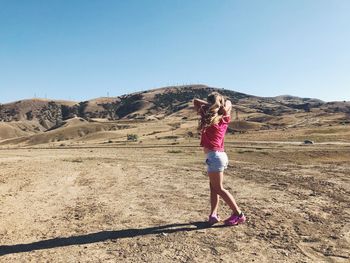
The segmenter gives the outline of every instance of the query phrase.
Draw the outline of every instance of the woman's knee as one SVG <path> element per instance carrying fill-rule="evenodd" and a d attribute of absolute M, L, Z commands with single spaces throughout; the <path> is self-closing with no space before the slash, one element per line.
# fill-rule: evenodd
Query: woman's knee
<path fill-rule="evenodd" d="M 212 186 L 212 189 L 219 195 L 220 195 L 226 192 L 226 188 L 225 190 L 222 186 Z"/>

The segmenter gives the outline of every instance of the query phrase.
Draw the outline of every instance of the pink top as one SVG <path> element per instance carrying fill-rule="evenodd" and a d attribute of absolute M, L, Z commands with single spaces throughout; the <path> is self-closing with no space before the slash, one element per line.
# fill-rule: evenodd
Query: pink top
<path fill-rule="evenodd" d="M 201 141 L 200 145 L 205 148 L 209 149 L 211 151 L 224 151 L 224 137 L 228 127 L 228 125 L 231 119 L 230 116 L 223 116 L 221 120 L 220 120 L 218 124 L 214 124 L 208 127 L 202 129 L 201 136 Z"/>

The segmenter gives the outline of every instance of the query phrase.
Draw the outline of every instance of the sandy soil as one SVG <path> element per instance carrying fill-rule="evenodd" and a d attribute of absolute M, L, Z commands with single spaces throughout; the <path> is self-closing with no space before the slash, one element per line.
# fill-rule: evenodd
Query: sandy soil
<path fill-rule="evenodd" d="M 233 194 L 248 218 L 246 224 L 234 227 L 225 227 L 221 224 L 210 228 L 205 223 L 209 209 L 209 190 L 201 148 L 183 146 L 123 148 L 118 147 L 74 149 L 0 149 L 0 262 L 349 262 L 350 258 L 350 147 L 343 145 L 315 145 L 311 146 L 259 144 L 250 143 L 248 148 L 241 143 L 238 147 L 228 144 L 227 151 L 231 162 L 225 177 L 225 185 Z M 222 201 L 220 212 L 222 219 L 229 215 L 229 211 Z"/>

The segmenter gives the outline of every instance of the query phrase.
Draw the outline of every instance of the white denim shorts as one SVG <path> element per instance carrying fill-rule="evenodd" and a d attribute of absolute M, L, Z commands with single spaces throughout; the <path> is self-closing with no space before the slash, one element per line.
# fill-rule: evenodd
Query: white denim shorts
<path fill-rule="evenodd" d="M 227 169 L 228 163 L 228 158 L 226 153 L 224 152 L 215 151 L 211 151 L 207 153 L 207 160 L 206 158 L 207 170 L 209 172 L 223 172 L 225 168 L 226 169 Z"/>

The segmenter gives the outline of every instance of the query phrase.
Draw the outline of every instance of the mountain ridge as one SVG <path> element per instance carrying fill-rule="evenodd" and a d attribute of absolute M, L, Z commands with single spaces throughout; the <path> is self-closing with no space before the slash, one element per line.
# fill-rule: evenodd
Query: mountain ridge
<path fill-rule="evenodd" d="M 136 92 L 115 97 L 101 97 L 79 102 L 63 100 L 35 99 L 28 99 L 0 105 L 0 131 L 0 140 L 20 136 L 24 133 L 31 135 L 56 129 L 60 129 L 67 120 L 74 118 L 78 118 L 88 121 L 85 126 L 92 122 L 99 121 L 111 121 L 134 120 L 138 121 L 159 120 L 172 118 L 193 120 L 196 118 L 192 104 L 193 97 L 205 99 L 210 92 L 217 91 L 233 101 L 233 119 L 241 122 L 236 122 L 233 128 L 238 130 L 242 127 L 260 129 L 281 128 L 308 123 L 314 125 L 331 125 L 335 123 L 349 122 L 350 116 L 350 102 L 326 102 L 312 98 L 304 98 L 288 95 L 284 95 L 273 97 L 261 97 L 220 88 L 211 87 L 204 85 L 186 85 L 184 86 L 172 86 Z M 97 129 L 107 130 L 115 126 L 107 127 L 103 126 Z M 81 129 L 78 133 L 85 134 Z M 311 120 L 306 123 L 303 119 Z"/>

